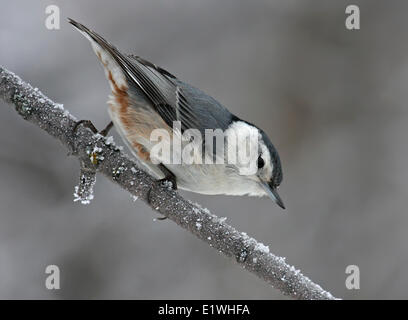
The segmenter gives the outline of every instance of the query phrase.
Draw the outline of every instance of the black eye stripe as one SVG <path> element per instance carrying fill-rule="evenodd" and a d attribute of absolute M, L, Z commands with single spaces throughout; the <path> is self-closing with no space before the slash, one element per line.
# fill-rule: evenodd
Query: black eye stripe
<path fill-rule="evenodd" d="M 265 163 L 261 156 L 259 156 L 257 162 L 258 169 L 259 168 L 263 168 L 265 164 Z"/>

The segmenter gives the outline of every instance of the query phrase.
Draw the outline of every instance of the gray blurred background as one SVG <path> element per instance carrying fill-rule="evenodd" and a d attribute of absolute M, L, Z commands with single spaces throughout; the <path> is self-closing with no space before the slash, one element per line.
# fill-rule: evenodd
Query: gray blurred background
<path fill-rule="evenodd" d="M 408 298 L 408 252 L 407 213 L 408 177 L 407 158 L 408 84 L 408 1 L 253 0 L 249 1 L 225 0 L 50 1 L 1 1 L 0 22 L 0 64 L 16 73 L 81 119 L 90 119 L 101 129 L 109 121 L 106 102 L 109 88 L 102 69 L 87 41 L 66 22 L 66 17 L 71 17 L 94 29 L 125 52 L 137 54 L 161 66 L 213 96 L 239 116 L 263 128 L 280 151 L 285 179 L 280 192 L 288 208 L 285 213 L 269 200 L 243 197 L 205 196 L 182 192 L 188 198 L 200 203 L 218 215 L 227 217 L 230 224 L 269 245 L 272 252 L 285 257 L 305 274 L 338 297 L 351 299 Z M 283 299 L 279 292 L 227 259 L 170 221 L 154 222 L 156 214 L 103 177 L 98 177 L 94 200 L 88 207 L 73 202 L 73 191 L 79 175 L 79 165 L 55 139 L 20 118 L 11 107 L 0 101 L 0 298 L 96 298 L 181 299 L 185 298 L 246 299 Z M 361 8 L 361 31 L 350 31 L 345 28 L 345 6 L 356 3 Z M 61 30 L 48 31 L 45 27 L 45 6 L 56 3 L 61 9 Z M 61 290 L 52 292 L 45 288 L 45 266 L 57 264 L 61 270 Z M 345 269 L 350 264 L 359 265 L 361 274 L 361 290 L 348 291 L 345 286 Z M 114 131 L 115 141 L 121 142 Z"/>

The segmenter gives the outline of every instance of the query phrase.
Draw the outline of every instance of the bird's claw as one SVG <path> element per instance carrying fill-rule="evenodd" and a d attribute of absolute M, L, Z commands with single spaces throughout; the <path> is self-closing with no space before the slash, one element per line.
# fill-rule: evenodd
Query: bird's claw
<path fill-rule="evenodd" d="M 89 120 L 80 120 L 79 122 L 78 120 L 74 126 L 73 131 L 75 134 L 76 132 L 77 131 L 79 126 L 85 126 L 85 127 L 90 129 L 94 134 L 98 132 L 98 131 L 91 121 Z"/>
<path fill-rule="evenodd" d="M 112 121 L 108 123 L 108 124 L 103 130 L 99 131 L 96 128 L 90 120 L 81 120 L 75 123 L 73 130 L 74 134 L 75 134 L 78 129 L 78 128 L 80 125 L 85 126 L 85 127 L 90 129 L 94 134 L 98 133 L 105 137 L 113 126 L 113 122 Z"/>
<path fill-rule="evenodd" d="M 177 190 L 177 186 L 176 179 L 174 175 L 169 175 L 162 179 L 161 179 L 154 181 L 158 184 L 163 187 L 169 187 L 168 183 L 170 182 L 171 184 L 171 189 L 173 190 Z M 147 201 L 150 206 L 151 204 L 151 196 L 150 198 L 151 192 L 153 187 L 151 187 L 148 192 L 147 195 Z M 155 219 L 162 221 L 167 219 L 167 217 L 159 217 Z"/>
<path fill-rule="evenodd" d="M 173 190 L 177 190 L 177 184 L 176 179 L 174 175 L 169 175 L 162 179 L 157 180 L 157 182 L 161 184 L 162 186 L 171 188 Z M 169 184 L 169 183 L 171 183 L 170 187 Z"/>

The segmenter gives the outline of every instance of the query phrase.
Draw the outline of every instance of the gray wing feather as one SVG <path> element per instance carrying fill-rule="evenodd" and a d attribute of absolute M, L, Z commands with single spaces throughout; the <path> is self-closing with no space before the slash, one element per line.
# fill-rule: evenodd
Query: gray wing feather
<path fill-rule="evenodd" d="M 173 121 L 180 121 L 182 131 L 191 128 L 198 128 L 199 124 L 191 104 L 187 101 L 182 88 L 175 83 L 176 77 L 163 69 L 139 57 L 129 56 L 130 58 L 134 59 L 133 65 L 135 65 L 135 72 L 138 72 L 145 80 L 141 82 L 139 86 L 148 87 L 150 92 L 153 92 L 153 96 L 148 94 L 148 98 L 154 103 L 156 110 L 169 126 L 173 126 Z M 154 98 L 159 97 L 159 99 Z"/>

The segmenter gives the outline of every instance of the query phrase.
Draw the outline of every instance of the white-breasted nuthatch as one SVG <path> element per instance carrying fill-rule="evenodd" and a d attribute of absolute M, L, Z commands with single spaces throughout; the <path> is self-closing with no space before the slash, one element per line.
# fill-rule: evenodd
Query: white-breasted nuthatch
<path fill-rule="evenodd" d="M 262 196 L 267 194 L 282 208 L 286 208 L 277 192 L 282 180 L 282 170 L 278 153 L 264 131 L 232 114 L 217 101 L 200 90 L 180 80 L 167 71 L 137 56 L 123 54 L 99 35 L 78 22 L 69 19 L 70 23 L 78 29 L 91 43 L 92 47 L 103 66 L 112 91 L 109 102 L 109 113 L 112 121 L 102 133 L 106 135 L 113 124 L 134 155 L 147 169 L 159 179 L 172 182 L 173 187 L 204 194 L 216 194 Z M 170 140 L 162 140 L 169 144 L 173 143 L 176 137 L 191 129 L 195 129 L 204 136 L 204 140 L 192 139 L 183 140 L 182 146 L 186 147 L 186 143 L 196 143 L 205 148 L 205 152 L 199 158 L 214 158 L 214 162 L 203 161 L 183 162 L 159 162 L 152 153 L 157 141 L 152 141 L 152 132 L 160 128 L 171 135 Z M 256 153 L 249 153 L 247 165 L 256 169 L 242 173 L 242 161 L 230 161 L 234 156 L 234 152 L 230 153 L 233 145 L 231 137 L 239 139 L 243 134 L 246 138 L 238 144 L 238 153 L 243 152 L 247 155 L 248 151 L 247 144 L 255 146 Z M 205 133 L 210 129 L 223 131 L 223 147 L 221 153 L 217 139 L 215 147 Z M 172 146 L 173 161 L 175 155 L 188 154 Z M 90 121 L 81 121 L 77 124 L 86 124 L 96 131 Z M 228 153 L 228 161 L 216 161 L 221 157 L 227 158 Z M 178 129 L 173 125 L 178 122 L 180 124 Z"/>

